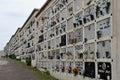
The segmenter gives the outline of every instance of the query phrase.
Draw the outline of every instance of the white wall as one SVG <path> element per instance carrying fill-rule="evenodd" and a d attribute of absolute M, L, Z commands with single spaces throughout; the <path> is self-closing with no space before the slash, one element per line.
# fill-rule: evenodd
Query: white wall
<path fill-rule="evenodd" d="M 5 56 L 5 52 L 3 51 L 4 50 L 0 51 L 0 57 L 3 56 Z"/>

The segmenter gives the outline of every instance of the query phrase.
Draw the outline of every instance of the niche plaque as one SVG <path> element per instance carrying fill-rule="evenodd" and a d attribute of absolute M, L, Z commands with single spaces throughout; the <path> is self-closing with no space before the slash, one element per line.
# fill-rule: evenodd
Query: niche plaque
<path fill-rule="evenodd" d="M 111 80 L 112 76 L 111 78 L 111 64 L 107 62 L 99 62 L 98 65 L 98 78 L 101 79 L 107 80 Z"/>

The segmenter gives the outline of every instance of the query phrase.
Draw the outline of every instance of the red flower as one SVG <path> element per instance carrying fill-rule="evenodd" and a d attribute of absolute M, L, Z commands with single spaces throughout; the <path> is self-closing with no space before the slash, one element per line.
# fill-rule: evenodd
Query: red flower
<path fill-rule="evenodd" d="M 73 67 L 73 72 L 78 72 L 78 68 L 76 66 L 74 69 Z"/>

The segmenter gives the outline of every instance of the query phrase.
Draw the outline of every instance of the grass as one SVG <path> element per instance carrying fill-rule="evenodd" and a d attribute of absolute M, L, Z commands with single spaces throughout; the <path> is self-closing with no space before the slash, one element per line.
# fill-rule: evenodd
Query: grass
<path fill-rule="evenodd" d="M 46 72 L 41 71 L 37 69 L 30 66 L 28 66 L 24 63 L 20 61 L 16 60 L 15 61 L 17 62 L 21 64 L 22 64 L 23 67 L 32 71 L 36 76 L 37 77 L 43 80 L 59 80 L 50 75 L 48 71 Z"/>

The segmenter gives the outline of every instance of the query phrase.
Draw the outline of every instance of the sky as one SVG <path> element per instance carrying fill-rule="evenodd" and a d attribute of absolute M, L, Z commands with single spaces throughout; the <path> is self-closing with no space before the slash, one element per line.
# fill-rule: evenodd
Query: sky
<path fill-rule="evenodd" d="M 23 27 L 22 26 L 33 10 L 35 8 L 39 8 L 39 10 L 42 6 L 46 1 L 47 0 L 0 0 L 0 50 L 3 50 L 6 44 L 10 39 L 11 37 L 16 31 L 19 27 Z"/>

